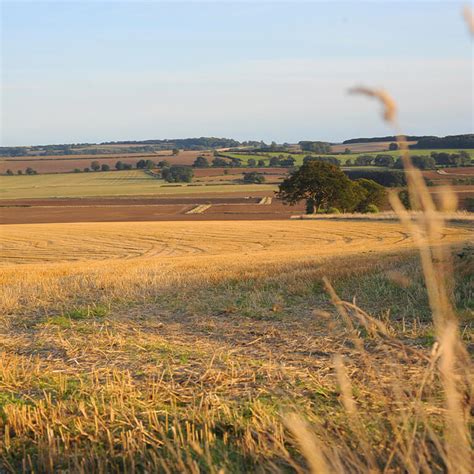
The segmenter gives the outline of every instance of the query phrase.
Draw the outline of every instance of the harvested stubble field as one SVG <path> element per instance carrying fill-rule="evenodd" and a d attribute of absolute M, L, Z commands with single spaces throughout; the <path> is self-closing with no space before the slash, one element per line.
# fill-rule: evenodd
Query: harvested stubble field
<path fill-rule="evenodd" d="M 328 442 L 336 466 L 354 472 L 405 471 L 412 456 L 442 466 L 443 460 L 431 452 L 442 422 L 436 381 L 422 389 L 423 399 L 433 413 L 432 432 L 427 440 L 423 417 L 419 426 L 404 428 L 399 419 L 419 411 L 407 394 L 419 390 L 419 381 L 430 373 L 433 332 L 424 284 L 411 239 L 398 223 L 269 221 L 265 222 L 200 222 L 19 225 L 3 226 L 0 235 L 2 259 L 0 297 L 2 303 L 0 373 L 0 460 L 6 471 L 45 472 L 306 472 L 309 455 L 297 438 L 313 439 L 305 424 L 289 416 L 299 412 Z M 356 300 L 389 329 L 385 336 L 378 336 L 371 326 L 353 331 L 334 310 L 320 278 L 328 276 L 343 299 Z M 458 280 L 454 296 L 466 335 L 472 301 L 472 261 L 468 257 L 456 260 Z M 371 428 L 363 436 L 344 409 L 345 392 L 337 377 L 339 355 L 344 356 L 360 421 Z M 451 226 L 443 231 L 443 242 L 459 244 L 469 238 L 472 228 Z M 407 398 L 402 405 L 390 381 L 395 375 Z"/>

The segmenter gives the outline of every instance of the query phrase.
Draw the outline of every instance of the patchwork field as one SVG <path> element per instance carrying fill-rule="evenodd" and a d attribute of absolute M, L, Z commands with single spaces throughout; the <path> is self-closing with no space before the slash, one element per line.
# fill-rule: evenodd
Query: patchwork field
<path fill-rule="evenodd" d="M 148 196 L 192 194 L 205 192 L 210 194 L 232 192 L 239 192 L 266 191 L 276 189 L 274 185 L 241 185 L 237 187 L 232 185 L 207 183 L 171 184 L 151 176 L 140 170 L 120 171 L 100 172 L 23 176 L 0 176 L 0 199 L 58 198 L 67 197 L 114 196 Z"/>
<path fill-rule="evenodd" d="M 222 154 L 229 157 L 240 158 L 244 164 L 250 159 L 258 160 L 263 159 L 268 167 L 271 156 L 287 156 L 289 153 L 281 152 L 265 152 L 254 154 L 247 154 L 235 152 L 223 152 Z M 338 158 L 343 166 L 348 160 L 354 161 L 359 155 L 370 155 L 375 157 L 378 154 L 387 154 L 396 157 L 400 156 L 400 151 L 390 151 L 386 150 L 368 151 L 355 151 L 350 154 L 333 154 L 335 155 L 327 154 L 323 156 Z M 454 149 L 444 149 L 428 150 L 411 150 L 412 155 L 430 155 L 433 151 L 440 152 L 455 153 L 459 151 Z M 295 160 L 295 165 L 299 166 L 303 164 L 303 160 L 305 156 L 312 155 L 318 156 L 318 154 L 307 152 L 302 152 L 300 153 L 292 153 L 291 155 Z M 474 159 L 474 150 L 464 150 L 471 154 L 471 159 Z"/>

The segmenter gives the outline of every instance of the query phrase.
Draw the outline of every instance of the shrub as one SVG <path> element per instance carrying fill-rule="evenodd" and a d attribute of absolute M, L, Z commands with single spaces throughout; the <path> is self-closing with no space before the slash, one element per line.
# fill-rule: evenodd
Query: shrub
<path fill-rule="evenodd" d="M 248 173 L 244 173 L 243 178 L 244 183 L 249 183 L 260 184 L 265 182 L 265 178 L 263 174 L 262 173 L 254 172 L 250 172 Z"/>
<path fill-rule="evenodd" d="M 335 207 L 330 207 L 329 209 L 328 207 L 327 213 L 330 214 L 339 214 L 341 213 L 339 209 Z"/>
<path fill-rule="evenodd" d="M 101 167 L 101 171 L 108 171 L 110 170 L 110 166 L 107 164 L 102 164 Z"/>
<path fill-rule="evenodd" d="M 194 175 L 193 169 L 191 167 L 181 166 L 172 166 L 168 168 L 163 168 L 161 174 L 162 174 L 162 178 L 168 182 L 172 183 L 185 182 L 191 182 Z"/>
<path fill-rule="evenodd" d="M 362 178 L 369 179 L 383 186 L 390 187 L 401 187 L 406 186 L 406 179 L 403 170 L 363 170 L 352 169 L 343 171 L 348 175 L 350 179 L 355 180 Z"/>
<path fill-rule="evenodd" d="M 379 212 L 379 208 L 374 204 L 369 204 L 366 209 L 366 212 L 369 213 L 377 213 Z"/>
<path fill-rule="evenodd" d="M 98 161 L 92 161 L 91 164 L 90 168 L 94 171 L 99 171 L 99 170 L 101 167 Z"/>
<path fill-rule="evenodd" d="M 473 197 L 469 197 L 465 199 L 465 207 L 468 212 L 474 212 L 474 199 Z"/>

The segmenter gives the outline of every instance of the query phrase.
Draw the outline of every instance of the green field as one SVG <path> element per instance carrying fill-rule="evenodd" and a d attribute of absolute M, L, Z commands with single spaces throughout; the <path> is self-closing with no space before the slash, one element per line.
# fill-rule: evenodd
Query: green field
<path fill-rule="evenodd" d="M 296 161 L 295 165 L 299 166 L 303 164 L 304 157 L 309 155 L 331 157 L 337 158 L 343 166 L 348 160 L 354 161 L 358 156 L 365 155 L 375 156 L 379 154 L 387 154 L 396 157 L 400 156 L 400 150 L 394 151 L 385 151 L 369 152 L 346 154 L 325 154 L 325 155 L 306 152 L 291 155 Z M 257 161 L 263 159 L 268 166 L 271 157 L 282 155 L 286 157 L 289 153 L 281 152 L 266 152 L 261 154 L 247 155 L 245 154 L 224 152 L 220 154 L 231 158 L 240 158 L 243 163 L 247 163 L 249 159 L 253 158 Z M 440 149 L 438 150 L 428 149 L 426 150 L 411 150 L 411 155 L 429 155 L 433 152 L 437 152 L 456 153 L 460 151 L 456 149 Z M 471 160 L 474 160 L 474 150 L 464 150 L 471 154 Z"/>
<path fill-rule="evenodd" d="M 226 185 L 221 184 L 215 185 L 194 183 L 190 185 L 186 184 L 171 185 L 162 180 L 153 177 L 140 170 L 122 171 L 80 173 L 73 173 L 24 176 L 0 176 L 0 199 L 33 198 L 85 197 L 114 196 L 153 196 L 177 194 L 181 195 L 201 193 L 251 192 L 277 189 L 272 185 Z"/>

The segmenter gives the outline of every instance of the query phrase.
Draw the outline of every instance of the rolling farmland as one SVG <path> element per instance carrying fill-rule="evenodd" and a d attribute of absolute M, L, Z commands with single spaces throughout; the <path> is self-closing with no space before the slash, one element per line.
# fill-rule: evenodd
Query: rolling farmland
<path fill-rule="evenodd" d="M 140 170 L 120 171 L 98 172 L 24 176 L 0 176 L 0 199 L 58 198 L 65 197 L 112 196 L 181 195 L 201 193 L 244 192 L 275 190 L 275 185 L 241 185 L 237 186 L 222 184 L 205 186 L 198 183 L 188 184 L 170 184 L 151 176 Z"/>

